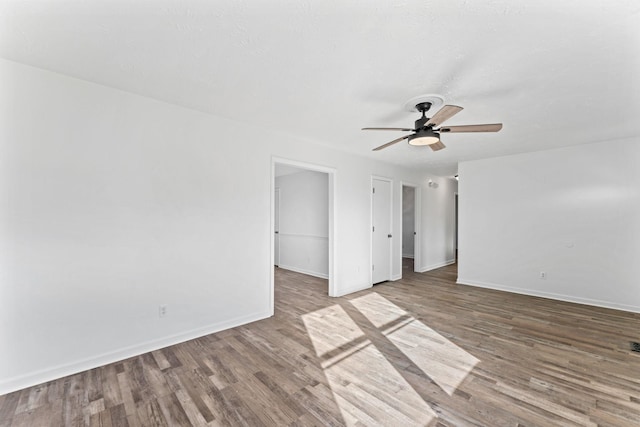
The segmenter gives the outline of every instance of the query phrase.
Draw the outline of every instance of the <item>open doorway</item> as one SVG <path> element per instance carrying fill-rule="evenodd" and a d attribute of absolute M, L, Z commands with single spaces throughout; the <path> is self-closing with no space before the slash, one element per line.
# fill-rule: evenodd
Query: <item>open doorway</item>
<path fill-rule="evenodd" d="M 402 183 L 402 270 L 415 272 L 419 271 L 419 250 L 420 248 L 418 235 L 419 231 L 419 213 L 420 197 L 419 188 L 414 184 Z"/>
<path fill-rule="evenodd" d="M 309 275 L 327 280 L 327 292 L 331 297 L 336 295 L 333 281 L 334 225 L 334 195 L 335 171 L 331 168 L 284 159 L 273 158 L 272 163 L 272 204 L 271 221 L 272 232 L 271 271 L 271 307 L 273 311 L 276 268 Z"/>
<path fill-rule="evenodd" d="M 458 258 L 458 217 L 459 201 L 458 192 L 454 193 L 454 259 L 457 264 Z"/>

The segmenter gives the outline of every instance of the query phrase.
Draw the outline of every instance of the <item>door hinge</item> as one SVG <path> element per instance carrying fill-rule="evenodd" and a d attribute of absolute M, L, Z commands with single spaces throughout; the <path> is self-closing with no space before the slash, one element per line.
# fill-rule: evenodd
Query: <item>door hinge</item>
<path fill-rule="evenodd" d="M 375 187 L 373 187 L 372 190 L 373 194 L 375 194 Z"/>
<path fill-rule="evenodd" d="M 375 270 L 375 266 L 373 264 L 372 267 L 372 271 Z"/>
<path fill-rule="evenodd" d="M 375 232 L 375 226 L 372 227 L 372 232 Z"/>

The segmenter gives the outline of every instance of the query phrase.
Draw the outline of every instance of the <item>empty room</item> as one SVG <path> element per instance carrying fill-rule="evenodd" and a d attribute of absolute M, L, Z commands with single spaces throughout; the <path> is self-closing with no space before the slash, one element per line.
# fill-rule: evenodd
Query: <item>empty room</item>
<path fill-rule="evenodd" d="M 640 7 L 632 0 L 514 2 L 505 0 L 368 1 L 4 0 L 0 2 L 0 426 L 640 426 L 640 26 Z"/>

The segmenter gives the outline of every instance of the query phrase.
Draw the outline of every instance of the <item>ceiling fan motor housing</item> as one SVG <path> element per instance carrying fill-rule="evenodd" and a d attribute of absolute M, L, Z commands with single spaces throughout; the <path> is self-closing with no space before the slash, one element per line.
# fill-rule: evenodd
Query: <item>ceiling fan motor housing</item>
<path fill-rule="evenodd" d="M 435 144 L 440 141 L 440 134 L 434 131 L 432 126 L 428 126 L 426 125 L 429 120 L 425 113 L 431 108 L 432 102 L 422 102 L 417 104 L 416 105 L 416 109 L 422 113 L 422 117 L 415 121 L 415 134 L 408 136 L 408 144 L 416 146 L 423 146 Z"/>

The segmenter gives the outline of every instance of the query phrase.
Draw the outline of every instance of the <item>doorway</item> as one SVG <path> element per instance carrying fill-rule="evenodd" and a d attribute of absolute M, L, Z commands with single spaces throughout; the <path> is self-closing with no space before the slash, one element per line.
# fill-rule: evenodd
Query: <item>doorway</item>
<path fill-rule="evenodd" d="M 274 266 L 278 267 L 280 263 L 280 241 L 279 237 L 280 223 L 280 190 L 277 186 L 274 191 Z"/>
<path fill-rule="evenodd" d="M 271 235 L 270 308 L 273 315 L 274 306 L 275 266 L 286 269 L 325 278 L 328 282 L 328 296 L 337 296 L 334 280 L 334 265 L 335 169 L 312 164 L 274 157 L 272 161 L 271 202 Z M 309 191 L 310 182 L 316 190 Z M 292 175 L 299 174 L 297 178 Z M 304 183 L 299 182 L 303 179 Z"/>
<path fill-rule="evenodd" d="M 454 260 L 457 264 L 458 258 L 458 215 L 459 201 L 458 192 L 454 193 Z"/>
<path fill-rule="evenodd" d="M 411 271 L 417 271 L 417 266 L 418 240 L 417 236 L 418 218 L 416 214 L 417 206 L 418 190 L 416 186 L 403 183 L 402 188 L 402 264 L 404 273 L 405 268 Z"/>

